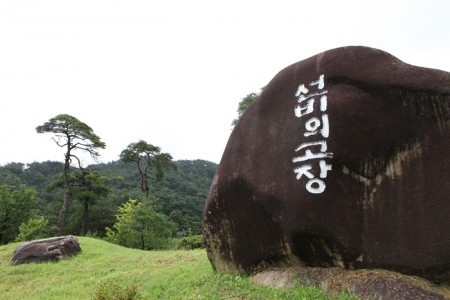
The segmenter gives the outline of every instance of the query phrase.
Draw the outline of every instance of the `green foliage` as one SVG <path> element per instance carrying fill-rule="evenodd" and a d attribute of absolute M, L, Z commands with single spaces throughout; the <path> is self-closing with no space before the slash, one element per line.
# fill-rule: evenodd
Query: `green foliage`
<path fill-rule="evenodd" d="M 201 218 L 203 211 L 204 203 L 208 195 L 209 190 L 217 168 L 217 164 L 201 160 L 185 161 L 177 161 L 179 171 L 169 173 L 164 181 L 154 185 L 153 192 L 156 198 L 154 205 L 157 210 L 168 215 L 171 220 L 177 224 L 178 230 L 178 235 L 186 235 L 190 232 L 197 234 L 201 234 Z"/>
<path fill-rule="evenodd" d="M 137 292 L 137 286 L 133 285 L 124 285 L 120 283 L 114 282 L 106 282 L 101 284 L 96 288 L 93 300 L 132 300 L 136 298 Z"/>
<path fill-rule="evenodd" d="M 0 184 L 8 185 L 13 186 L 17 186 L 23 183 L 20 177 L 22 173 L 23 168 L 23 164 L 15 163 L 10 163 L 0 168 Z M 20 171 L 16 170 L 17 166 L 21 165 L 21 167 Z"/>
<path fill-rule="evenodd" d="M 176 224 L 176 235 L 180 237 L 201 233 L 201 218 L 205 201 L 217 168 L 217 164 L 203 160 L 180 160 L 175 162 L 178 172 L 168 172 L 161 181 L 157 181 L 154 170 L 148 174 L 152 183 L 151 192 L 152 205 L 156 212 L 166 215 L 170 220 Z M 106 235 L 105 227 L 112 228 L 116 220 L 117 208 L 130 199 L 138 199 L 143 197 L 138 182 L 139 175 L 135 165 L 126 164 L 119 160 L 113 162 L 91 165 L 84 169 L 91 173 L 96 171 L 100 177 L 103 185 L 109 190 L 109 194 L 94 199 L 89 197 L 86 231 L 96 232 L 100 238 Z M 11 163 L 0 167 L 0 185 L 12 182 L 15 187 L 23 183 L 37 191 L 35 208 L 37 215 L 44 216 L 50 225 L 56 225 L 63 198 L 63 184 L 62 171 L 65 165 L 60 162 L 45 161 L 47 162 L 34 162 L 30 164 Z M 75 185 L 72 189 L 74 200 L 68 208 L 65 229 L 66 234 L 80 235 L 85 205 L 83 199 L 77 196 L 81 195 L 85 192 L 78 193 L 77 190 L 82 188 L 76 178 L 80 176 L 80 170 L 76 168 L 71 168 L 71 179 Z M 26 223 L 27 219 L 21 221 Z"/>
<path fill-rule="evenodd" d="M 157 212 L 167 215 L 171 221 L 177 225 L 177 235 L 184 236 L 191 232 L 194 234 L 201 234 L 201 218 L 205 201 L 217 168 L 217 164 L 208 161 L 200 160 L 180 160 L 175 162 L 178 172 L 168 172 L 162 181 L 153 180 L 156 175 L 152 173 L 148 174 L 153 181 L 152 190 L 152 205 Z M 122 161 L 117 161 L 104 164 L 99 164 L 91 167 L 98 170 L 107 177 L 115 175 L 117 177 L 123 179 L 108 183 L 110 192 L 106 200 L 110 204 L 106 205 L 102 205 L 101 218 L 90 221 L 92 231 L 98 231 L 100 235 L 103 235 L 101 227 L 92 228 L 92 225 L 101 221 L 108 227 L 112 227 L 115 221 L 116 210 L 110 209 L 119 206 L 130 199 L 134 199 L 142 197 L 142 193 L 136 185 L 136 177 L 140 177 L 136 169 L 133 165 L 126 164 Z M 96 205 L 94 205 L 92 215 L 96 214 Z M 105 222 L 111 222 L 109 225 Z"/>
<path fill-rule="evenodd" d="M 50 237 L 56 234 L 57 230 L 57 227 L 53 225 L 49 225 L 48 221 L 43 217 L 39 217 L 37 218 L 33 218 L 29 219 L 27 223 L 22 223 L 19 228 L 19 233 L 16 238 L 16 242 L 21 242 Z"/>
<path fill-rule="evenodd" d="M 131 248 L 139 248 L 143 250 L 154 249 L 164 249 L 175 228 L 175 224 L 167 219 L 165 215 L 155 212 L 148 203 L 139 202 L 133 199 L 131 199 L 118 208 L 118 214 L 116 217 L 116 222 L 113 226 L 113 229 L 107 228 L 107 240 Z"/>
<path fill-rule="evenodd" d="M 23 172 L 24 168 L 24 164 L 20 163 L 13 163 L 15 162 L 7 164 L 1 168 L 0 177 L 0 184 L 4 184 L 13 186 L 17 186 L 23 183 L 23 182 L 20 178 Z"/>
<path fill-rule="evenodd" d="M 63 198 L 63 189 L 59 190 L 53 190 L 48 188 L 51 184 L 56 176 L 62 180 L 61 175 L 64 165 L 62 162 L 47 161 L 45 162 L 34 162 L 24 166 L 23 171 L 19 176 L 21 181 L 28 186 L 34 188 L 37 192 L 36 197 L 37 203 L 36 207 L 38 214 L 43 216 L 48 220 L 50 225 L 56 225 Z"/>
<path fill-rule="evenodd" d="M 89 206 L 93 204 L 98 200 L 106 197 L 109 191 L 105 184 L 106 178 L 100 175 L 99 171 L 90 171 L 84 170 L 80 173 L 77 173 L 72 180 L 73 184 L 72 192 L 74 198 L 79 200 L 82 205 L 82 211 L 81 224 L 80 235 L 85 235 L 88 230 L 88 218 Z"/>
<path fill-rule="evenodd" d="M 233 127 L 237 125 L 240 119 L 245 111 L 256 99 L 259 95 L 260 94 L 255 93 L 251 93 L 247 95 L 239 102 L 237 111 L 238 113 L 238 117 L 232 121 L 232 125 Z"/>
<path fill-rule="evenodd" d="M 104 228 L 111 225 L 115 222 L 109 222 L 114 216 L 115 211 L 111 210 L 107 197 L 109 193 L 109 184 L 119 180 L 118 176 L 103 176 L 99 171 L 92 168 L 78 169 L 72 170 L 70 177 L 72 198 L 79 201 L 71 204 L 69 208 L 68 215 L 66 222 L 66 231 L 73 234 L 85 235 L 89 230 L 97 232 L 104 235 Z M 47 185 L 47 190 L 54 190 L 64 187 L 64 183 L 60 174 L 53 176 L 53 181 Z M 116 208 L 119 204 L 111 206 Z"/>
<path fill-rule="evenodd" d="M 195 235 L 193 236 L 189 236 L 183 237 L 178 240 L 176 244 L 176 249 L 179 250 L 188 250 L 205 248 L 204 240 L 202 235 Z"/>
<path fill-rule="evenodd" d="M 86 151 L 96 158 L 99 154 L 96 150 L 96 148 L 100 148 L 104 149 L 106 145 L 100 139 L 93 131 L 93 129 L 73 116 L 66 114 L 61 114 L 52 118 L 42 125 L 36 127 L 37 133 L 53 133 L 55 136 L 54 141 L 61 147 L 67 147 L 71 150 L 77 149 Z"/>
<path fill-rule="evenodd" d="M 36 193 L 34 189 L 29 188 L 23 184 L 16 187 L 7 185 L 0 185 L 0 244 L 4 244 L 13 241 L 18 234 L 20 224 L 28 220 L 32 214 L 32 209 L 36 202 L 35 197 Z"/>
<path fill-rule="evenodd" d="M 170 170 L 176 170 L 177 168 L 176 164 L 172 160 L 172 156 L 168 153 L 162 153 L 160 148 L 141 140 L 137 142 L 129 144 L 127 148 L 122 151 L 120 155 L 121 160 L 126 163 L 135 163 L 139 172 L 140 178 L 140 184 L 141 190 L 148 197 L 150 188 L 149 187 L 149 174 L 154 168 L 156 180 L 161 181 L 164 177 L 165 173 Z"/>

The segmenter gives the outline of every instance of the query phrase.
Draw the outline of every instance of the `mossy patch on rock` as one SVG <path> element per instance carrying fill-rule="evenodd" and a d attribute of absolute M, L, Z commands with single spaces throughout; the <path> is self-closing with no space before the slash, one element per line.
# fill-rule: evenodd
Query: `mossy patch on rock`
<path fill-rule="evenodd" d="M 450 286 L 448 282 L 439 285 L 418 277 L 405 275 L 396 272 L 378 269 L 368 270 L 364 269 L 358 270 L 349 270 L 337 268 L 295 267 L 287 267 L 283 268 L 273 268 L 254 274 L 251 279 L 254 284 L 273 287 L 286 288 L 308 284 L 319 287 L 332 294 L 346 291 L 356 295 L 362 299 L 434 299 L 450 299 Z"/>

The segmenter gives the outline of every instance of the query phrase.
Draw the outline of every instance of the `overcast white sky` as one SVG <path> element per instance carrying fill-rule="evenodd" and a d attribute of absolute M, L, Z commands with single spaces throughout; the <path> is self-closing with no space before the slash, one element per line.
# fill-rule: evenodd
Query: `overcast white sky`
<path fill-rule="evenodd" d="M 231 130 L 231 122 L 236 116 L 237 105 L 244 96 L 265 86 L 278 71 L 291 64 L 332 48 L 351 45 L 361 45 L 379 48 L 411 64 L 450 71 L 450 0 L 412 0 L 342 1 L 331 0 L 255 1 L 178 1 L 50 0 L 0 1 L 0 163 L 54 160 L 62 161 L 64 151 L 53 143 L 50 134 L 37 134 L 35 128 L 58 114 L 67 113 L 90 125 L 107 145 L 101 156 L 102 163 L 117 160 L 120 152 L 130 143 L 142 139 L 161 148 L 177 159 L 203 159 L 219 163 Z"/>

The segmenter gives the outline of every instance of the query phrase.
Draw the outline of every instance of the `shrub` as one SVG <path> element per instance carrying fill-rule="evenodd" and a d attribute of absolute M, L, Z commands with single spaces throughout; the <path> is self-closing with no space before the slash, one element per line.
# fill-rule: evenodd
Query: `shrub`
<path fill-rule="evenodd" d="M 179 240 L 176 245 L 176 249 L 181 250 L 188 250 L 201 248 L 205 248 L 204 240 L 202 235 L 192 235 L 194 236 L 189 236 L 181 238 Z"/>
<path fill-rule="evenodd" d="M 37 218 L 33 218 L 29 219 L 27 223 L 22 223 L 19 227 L 19 233 L 16 239 L 17 242 L 26 241 L 45 238 L 53 236 L 57 231 L 57 227 L 53 225 L 54 226 L 48 226 L 48 221 L 43 217 L 39 217 Z"/>
<path fill-rule="evenodd" d="M 132 300 L 136 298 L 137 292 L 137 286 L 133 285 L 126 285 L 124 286 L 117 283 L 110 282 L 101 284 L 96 288 L 93 300 Z"/>
<path fill-rule="evenodd" d="M 110 242 L 119 244 L 126 247 L 135 248 L 139 248 L 143 250 L 160 249 L 167 248 L 168 242 L 176 226 L 173 222 L 172 222 L 164 215 L 155 211 L 150 204 L 131 199 L 118 208 L 119 213 L 116 217 L 116 222 L 112 228 L 106 227 L 106 240 Z"/>

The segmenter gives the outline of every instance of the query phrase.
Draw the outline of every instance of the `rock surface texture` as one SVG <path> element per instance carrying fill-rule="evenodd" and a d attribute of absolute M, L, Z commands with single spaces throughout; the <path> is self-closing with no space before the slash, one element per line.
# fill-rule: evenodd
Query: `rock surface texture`
<path fill-rule="evenodd" d="M 249 273 L 262 265 L 274 265 L 281 262 L 315 267 L 380 268 L 427 277 L 441 276 L 450 269 L 450 73 L 408 65 L 383 51 L 364 47 L 345 47 L 327 51 L 287 67 L 276 75 L 253 104 L 248 108 L 230 136 L 206 203 L 203 218 L 203 227 L 208 256 L 213 266 L 220 272 Z"/>
<path fill-rule="evenodd" d="M 258 285 L 280 288 L 292 288 L 299 284 L 306 285 L 313 285 L 320 288 L 332 295 L 334 295 L 344 292 L 349 292 L 364 300 L 409 300 L 413 299 L 428 300 L 445 300 L 450 299 L 450 287 L 436 285 L 418 277 L 406 275 L 390 271 L 377 269 L 371 270 L 345 270 L 341 268 L 288 267 L 265 270 L 256 274 L 251 277 L 251 282 Z"/>
<path fill-rule="evenodd" d="M 13 264 L 18 264 L 51 261 L 58 261 L 63 258 L 75 255 L 82 250 L 76 237 L 72 236 L 65 236 L 63 237 L 58 237 L 27 242 L 21 245 L 14 251 L 12 260 Z"/>

